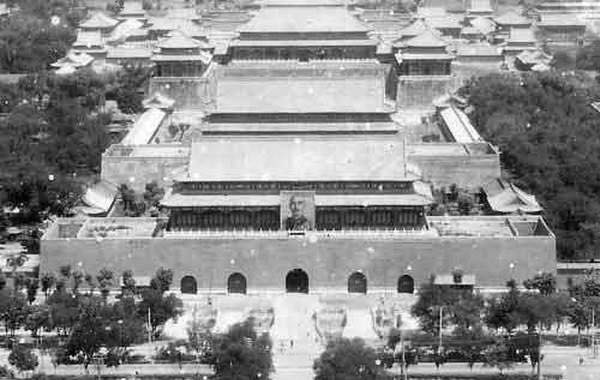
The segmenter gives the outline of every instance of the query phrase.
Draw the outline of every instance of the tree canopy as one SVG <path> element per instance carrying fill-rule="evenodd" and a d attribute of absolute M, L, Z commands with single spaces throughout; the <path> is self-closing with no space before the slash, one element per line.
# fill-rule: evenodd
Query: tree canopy
<path fill-rule="evenodd" d="M 600 90 L 596 82 L 576 75 L 552 73 L 495 74 L 473 79 L 460 90 L 467 97 L 474 110 L 471 116 L 483 137 L 500 147 L 503 167 L 517 184 L 539 197 L 547 218 L 558 238 L 557 244 L 559 257 L 563 259 L 586 259 L 600 256 L 600 143 L 600 131 L 597 126 L 600 115 L 590 106 L 591 102 L 600 99 Z"/>

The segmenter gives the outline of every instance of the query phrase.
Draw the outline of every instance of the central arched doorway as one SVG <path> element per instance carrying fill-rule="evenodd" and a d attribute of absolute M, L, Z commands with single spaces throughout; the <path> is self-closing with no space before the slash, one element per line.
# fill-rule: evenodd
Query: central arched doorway
<path fill-rule="evenodd" d="M 247 288 L 247 282 L 245 276 L 237 272 L 230 275 L 228 279 L 227 285 L 228 289 L 228 293 L 246 294 Z"/>
<path fill-rule="evenodd" d="M 196 294 L 197 292 L 197 284 L 196 279 L 192 276 L 184 276 L 181 280 L 180 289 L 181 293 L 186 294 Z"/>
<path fill-rule="evenodd" d="M 309 279 L 307 273 L 301 269 L 294 269 L 287 273 L 285 282 L 286 288 L 286 292 L 293 293 L 309 293 Z"/>
<path fill-rule="evenodd" d="M 348 281 L 348 293 L 360 293 L 367 294 L 367 281 L 366 276 L 362 273 L 358 272 L 354 272 L 349 276 Z"/>
<path fill-rule="evenodd" d="M 397 290 L 398 293 L 408 293 L 413 294 L 414 292 L 414 281 L 412 277 L 408 275 L 403 275 L 398 279 Z"/>

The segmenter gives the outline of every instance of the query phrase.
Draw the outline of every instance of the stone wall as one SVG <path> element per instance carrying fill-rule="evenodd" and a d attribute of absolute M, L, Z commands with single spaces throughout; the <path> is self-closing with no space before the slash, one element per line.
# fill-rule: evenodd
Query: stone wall
<path fill-rule="evenodd" d="M 101 179 L 117 185 L 126 184 L 137 191 L 143 191 L 146 183 L 155 181 L 162 187 L 170 186 L 175 176 L 185 173 L 189 159 L 189 147 L 174 145 L 153 145 L 130 147 L 125 147 L 113 145 L 102 155 L 101 170 Z"/>
<path fill-rule="evenodd" d="M 437 98 L 455 90 L 459 84 L 454 76 L 398 76 L 397 102 L 397 106 L 400 111 L 403 108 L 428 108 L 432 107 L 432 102 Z"/>
<path fill-rule="evenodd" d="M 225 292 L 228 276 L 238 271 L 247 278 L 248 292 L 278 291 L 285 292 L 285 275 L 294 268 L 301 268 L 309 275 L 310 291 L 346 291 L 348 276 L 355 271 L 360 271 L 367 276 L 369 291 L 386 289 L 395 291 L 399 276 L 408 274 L 414 278 L 416 285 L 425 282 L 432 273 L 448 274 L 456 267 L 462 268 L 466 274 L 475 274 L 478 287 L 502 287 L 509 278 L 515 278 L 519 283 L 541 271 L 555 272 L 555 241 L 553 236 L 516 237 L 406 237 L 392 239 L 362 239 L 324 238 L 320 240 L 299 237 L 293 238 L 249 239 L 140 238 L 134 239 L 42 239 L 40 272 L 57 272 L 62 265 L 78 266 L 90 273 L 95 273 L 101 268 L 106 267 L 120 274 L 127 269 L 133 270 L 135 276 L 152 276 L 160 266 L 174 270 L 174 286 L 178 289 L 181 278 L 189 274 L 195 277 L 201 291 Z"/>
<path fill-rule="evenodd" d="M 484 184 L 494 179 L 501 177 L 501 170 L 499 154 L 492 152 L 487 153 L 483 152 L 473 154 L 452 155 L 443 153 L 437 154 L 409 154 L 408 161 L 417 167 L 424 180 L 430 182 L 436 187 L 447 187 L 455 183 L 458 187 L 477 191 Z"/>
<path fill-rule="evenodd" d="M 155 77 L 150 79 L 149 92 L 150 95 L 159 92 L 175 100 L 175 110 L 194 110 L 209 111 L 214 109 L 216 93 L 216 80 L 212 64 L 207 70 L 202 77 Z"/>

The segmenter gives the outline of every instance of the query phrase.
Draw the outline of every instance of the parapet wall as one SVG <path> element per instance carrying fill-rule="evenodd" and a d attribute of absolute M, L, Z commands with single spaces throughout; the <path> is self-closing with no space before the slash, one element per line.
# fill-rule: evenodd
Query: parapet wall
<path fill-rule="evenodd" d="M 143 191 L 147 183 L 155 181 L 162 187 L 170 186 L 177 175 L 185 173 L 189 160 L 189 147 L 178 145 L 158 145 L 152 145 L 126 147 L 118 145 L 113 145 L 102 155 L 101 172 L 101 179 L 117 185 L 125 184 L 137 191 Z"/>
<path fill-rule="evenodd" d="M 459 87 L 459 83 L 456 77 L 448 75 L 449 76 L 399 76 L 397 86 L 397 106 L 400 111 L 403 108 L 431 108 L 434 100 L 439 97 L 452 92 Z"/>
<path fill-rule="evenodd" d="M 207 70 L 202 77 L 155 77 L 151 78 L 149 88 L 149 95 L 158 92 L 175 100 L 175 110 L 184 110 L 188 109 L 193 110 L 209 111 L 214 110 L 216 94 L 216 80 L 212 64 Z"/>
<path fill-rule="evenodd" d="M 430 182 L 436 187 L 447 187 L 454 184 L 461 188 L 476 191 L 484 184 L 501 177 L 501 170 L 499 154 L 487 143 L 467 144 L 448 143 L 446 144 L 416 144 L 417 149 L 410 149 L 414 146 L 407 146 L 408 161 L 418 167 L 424 180 Z M 450 154 L 443 151 L 448 147 L 454 147 L 464 149 L 464 154 Z"/>
<path fill-rule="evenodd" d="M 345 291 L 349 274 L 360 270 L 367 278 L 369 291 L 380 289 L 395 290 L 399 277 L 406 274 L 413 277 L 416 285 L 425 282 L 431 274 L 447 274 L 457 267 L 462 268 L 465 274 L 474 274 L 478 287 L 502 287 L 510 277 L 520 282 L 542 271 L 556 272 L 555 241 L 554 236 L 510 237 L 408 237 L 388 240 L 328 238 L 314 239 L 299 237 L 295 238 L 263 239 L 126 238 L 118 239 L 42 239 L 40 271 L 57 273 L 62 265 L 80 265 L 86 272 L 95 273 L 103 267 L 111 269 L 118 275 L 128 269 L 134 270 L 134 276 L 152 276 L 160 266 L 174 271 L 174 287 L 178 288 L 182 277 L 188 275 L 195 276 L 201 291 L 225 292 L 228 276 L 238 271 L 247 278 L 248 292 L 275 291 L 285 292 L 285 275 L 294 268 L 301 268 L 309 275 L 310 291 L 338 289 Z"/>

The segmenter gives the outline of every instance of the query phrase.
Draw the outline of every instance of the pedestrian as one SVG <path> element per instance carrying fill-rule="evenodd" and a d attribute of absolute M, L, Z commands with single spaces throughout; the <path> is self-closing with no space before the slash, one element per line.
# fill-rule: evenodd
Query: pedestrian
<path fill-rule="evenodd" d="M 293 350 L 294 342 L 292 338 L 290 341 L 290 348 L 292 348 Z"/>
<path fill-rule="evenodd" d="M 580 366 L 583 365 L 584 361 L 584 358 L 581 356 L 579 356 L 579 364 Z"/>

